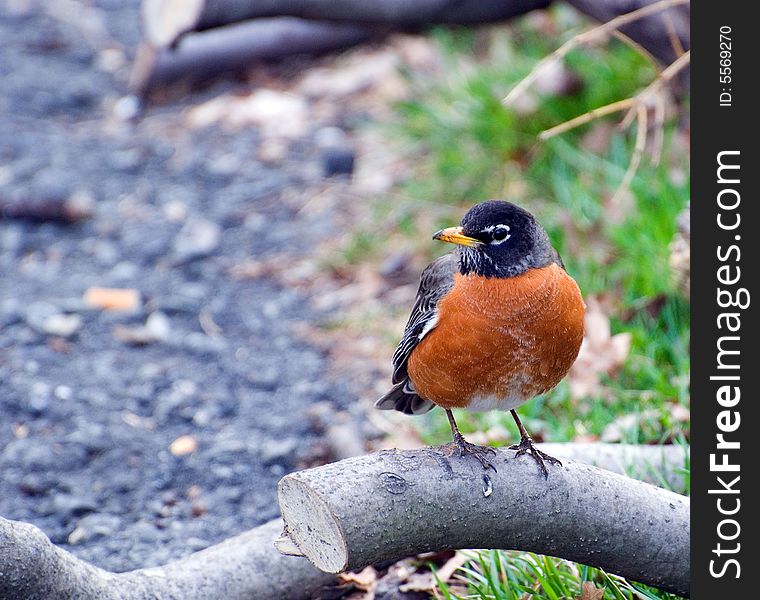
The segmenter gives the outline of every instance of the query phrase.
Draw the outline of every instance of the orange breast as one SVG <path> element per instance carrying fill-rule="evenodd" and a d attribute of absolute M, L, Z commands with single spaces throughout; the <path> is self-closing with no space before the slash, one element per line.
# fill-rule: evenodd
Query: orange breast
<path fill-rule="evenodd" d="M 485 278 L 456 274 L 454 289 L 439 302 L 439 319 L 437 325 L 422 339 L 409 358 L 408 373 L 419 395 L 445 408 L 468 407 L 475 410 L 494 408 L 511 409 L 532 397 L 553 388 L 565 375 L 577 357 L 583 336 L 583 322 L 585 306 L 576 282 L 558 265 L 553 264 L 512 278 Z"/>

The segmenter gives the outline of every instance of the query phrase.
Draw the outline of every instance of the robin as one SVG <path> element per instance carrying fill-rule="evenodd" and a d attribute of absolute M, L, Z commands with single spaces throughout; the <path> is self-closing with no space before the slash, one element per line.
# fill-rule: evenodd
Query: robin
<path fill-rule="evenodd" d="M 537 462 L 545 477 L 549 475 L 544 462 L 561 465 L 560 461 L 537 449 L 514 409 L 530 399 L 555 387 L 566 374 L 577 357 L 583 337 L 585 305 L 577 283 L 566 271 L 559 255 L 551 244 L 547 234 L 531 213 L 509 202 L 492 200 L 475 205 L 465 214 L 459 226 L 438 231 L 432 239 L 457 244 L 456 250 L 435 260 L 422 272 L 419 290 L 402 338 L 393 356 L 393 387 L 374 405 L 381 409 L 394 409 L 407 414 L 423 414 L 437 405 L 445 409 L 459 455 L 472 454 L 486 468 L 493 468 L 486 456 L 495 450 L 466 442 L 457 426 L 451 409 L 464 408 L 476 411 L 495 409 L 510 410 L 521 436 L 516 456 L 528 454 Z"/>

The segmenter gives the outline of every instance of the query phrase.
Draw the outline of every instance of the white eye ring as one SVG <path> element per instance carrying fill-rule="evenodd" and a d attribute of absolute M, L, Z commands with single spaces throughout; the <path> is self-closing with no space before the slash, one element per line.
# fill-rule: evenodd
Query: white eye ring
<path fill-rule="evenodd" d="M 510 231 L 510 227 L 508 225 L 500 224 L 487 227 L 482 232 L 491 234 L 490 233 L 497 229 L 502 229 L 508 232 Z M 492 239 L 489 245 L 498 245 L 503 243 L 508 240 L 511 236 L 511 234 L 507 233 L 504 238 L 500 239 Z"/>

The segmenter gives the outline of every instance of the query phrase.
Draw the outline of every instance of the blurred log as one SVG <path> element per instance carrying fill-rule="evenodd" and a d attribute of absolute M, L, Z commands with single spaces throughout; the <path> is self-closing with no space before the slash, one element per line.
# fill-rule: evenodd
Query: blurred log
<path fill-rule="evenodd" d="M 415 3 L 404 0 L 349 0 L 338 2 L 331 0 L 187 0 L 178 7 L 176 0 L 143 0 L 141 10 L 144 39 L 133 68 L 130 89 L 142 98 L 152 89 L 165 87 L 180 80 L 197 83 L 225 73 L 241 72 L 257 62 L 299 54 L 316 55 L 349 47 L 393 30 L 409 30 L 437 24 L 471 25 L 505 20 L 550 5 L 553 0 L 423 0 Z M 623 32 L 665 64 L 670 64 L 689 44 L 689 7 L 681 5 L 638 20 L 622 28 Z M 583 13 L 603 22 L 646 5 L 652 4 L 657 0 L 567 0 L 570 4 Z"/>
<path fill-rule="evenodd" d="M 165 47 L 173 44 L 182 34 L 193 31 L 202 31 L 248 20 L 275 17 L 296 17 L 302 19 L 369 25 L 383 25 L 401 28 L 435 24 L 473 24 L 491 22 L 510 18 L 550 4 L 552 0 L 419 0 L 413 3 L 406 0 L 354 0 L 339 2 L 332 0 L 192 0 L 179 11 L 174 0 L 143 0 L 142 7 L 143 28 L 148 42 L 155 47 Z"/>
<path fill-rule="evenodd" d="M 431 551 L 464 548 L 499 548 L 538 552 L 587 564 L 682 595 L 689 595 L 690 554 L 689 498 L 638 481 L 566 459 L 562 467 L 552 467 L 546 480 L 530 457 L 515 458 L 515 451 L 500 449 L 492 460 L 498 472 L 485 472 L 477 461 L 455 456 L 449 459 L 434 448 L 410 451 L 383 451 L 287 475 L 279 483 L 279 502 L 286 528 L 281 543 L 291 546 L 289 552 L 304 555 L 319 569 L 336 573 Z"/>
<path fill-rule="evenodd" d="M 39 223 L 48 222 L 71 224 L 86 220 L 93 216 L 95 208 L 95 201 L 88 193 L 74 193 L 67 197 L 57 197 L 28 199 L 6 199 L 0 198 L 0 219 L 23 220 Z"/>
<path fill-rule="evenodd" d="M 329 0 L 192 0 L 179 10 L 174 0 L 142 0 L 143 43 L 139 49 L 130 80 L 130 90 L 142 98 L 153 89 L 165 87 L 181 80 L 193 84 L 227 73 L 241 72 L 257 62 L 276 59 L 297 54 L 317 55 L 349 47 L 382 35 L 391 29 L 405 29 L 440 23 L 473 24 L 500 20 L 547 6 L 552 0 L 427 0 L 423 2 L 358 0 L 336 3 Z"/>
<path fill-rule="evenodd" d="M 369 39 L 374 34 L 371 29 L 358 25 L 311 22 L 289 18 L 275 18 L 251 21 L 222 27 L 182 38 L 175 48 L 159 47 L 143 44 L 140 49 L 132 71 L 130 87 L 137 96 L 144 97 L 150 90 L 169 86 L 180 81 L 193 84 L 214 78 L 227 73 L 240 73 L 258 62 L 299 54 L 316 55 L 352 46 Z"/>
<path fill-rule="evenodd" d="M 56 599 L 99 600 L 132 600 L 181 598 L 185 600 L 204 600 L 210 598 L 223 598 L 227 600 L 247 600 L 253 598 L 286 598 L 295 600 L 311 598 L 321 588 L 334 582 L 336 577 L 317 570 L 305 560 L 283 556 L 275 550 L 273 543 L 282 529 L 282 521 L 277 519 L 216 545 L 161 567 L 141 569 L 124 573 L 111 573 L 80 560 L 56 546 L 36 527 L 31 524 L 0 518 L 0 598 L 19 600 Z"/>

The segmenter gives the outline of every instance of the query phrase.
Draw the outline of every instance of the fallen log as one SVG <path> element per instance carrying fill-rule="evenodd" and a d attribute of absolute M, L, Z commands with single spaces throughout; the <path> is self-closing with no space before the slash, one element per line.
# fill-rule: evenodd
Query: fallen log
<path fill-rule="evenodd" d="M 383 451 L 287 475 L 279 482 L 279 502 L 286 528 L 282 542 L 290 552 L 305 556 L 319 569 L 334 573 L 431 551 L 462 548 L 500 548 L 524 550 L 565 558 L 593 566 L 682 595 L 689 594 L 689 498 L 650 485 L 570 460 L 561 467 L 551 468 L 546 481 L 529 456 L 516 459 L 514 451 L 500 449 L 492 460 L 498 472 L 484 471 L 478 462 L 467 457 L 447 457 L 436 448 L 410 451 Z"/>
<path fill-rule="evenodd" d="M 42 531 L 33 525 L 0 517 L 0 598 L 19 600 L 55 599 L 60 600 L 133 600 L 181 598 L 185 600 L 206 600 L 210 598 L 223 598 L 227 600 L 248 600 L 252 598 L 271 598 L 308 599 L 322 587 L 335 582 L 335 577 L 318 570 L 302 559 L 281 556 L 272 544 L 282 530 L 282 521 L 277 519 L 216 545 L 161 567 L 141 569 L 124 573 L 111 573 L 80 560 L 52 544 Z"/>
<path fill-rule="evenodd" d="M 192 85 L 227 74 L 240 73 L 260 62 L 301 54 L 314 56 L 349 47 L 368 40 L 373 36 L 373 29 L 358 25 L 312 22 L 289 18 L 273 18 L 245 22 L 218 28 L 182 38 L 176 47 L 141 45 L 131 73 L 129 87 L 138 97 L 145 97 L 151 90 L 170 86 L 180 81 Z"/>
<path fill-rule="evenodd" d="M 469 25 L 504 20 L 550 4 L 552 0 L 426 0 L 414 2 L 406 0 L 352 0 L 345 2 L 324 0 L 193 0 L 181 11 L 177 11 L 173 0 L 143 0 L 141 8 L 146 41 L 157 47 L 172 45 L 181 35 L 193 31 L 198 32 L 248 20 L 276 17 L 295 17 L 301 19 L 329 22 L 351 23 L 357 25 L 382 25 L 404 28 L 438 24 L 458 24 Z"/>
<path fill-rule="evenodd" d="M 553 0 L 512 0 L 500 2 L 472 0 L 427 0 L 423 2 L 355 0 L 335 3 L 330 0 L 191 0 L 179 11 L 172 0 L 143 0 L 141 13 L 144 40 L 138 51 L 131 76 L 130 89 L 142 98 L 151 90 L 169 86 L 180 80 L 193 84 L 227 73 L 239 73 L 257 62 L 282 58 L 296 54 L 317 55 L 346 48 L 383 35 L 394 30 L 408 31 L 436 24 L 472 25 L 505 20 L 550 5 Z M 690 45 L 688 5 L 681 4 L 637 20 L 621 28 L 622 32 L 646 49 L 664 64 L 670 64 Z M 577 10 L 603 23 L 646 5 L 654 4 L 656 0 L 567 0 Z"/>
<path fill-rule="evenodd" d="M 191 600 L 210 597 L 238 598 L 267 597 L 308 598 L 318 589 L 335 581 L 335 577 L 318 570 L 302 559 L 282 556 L 275 551 L 273 544 L 283 528 L 283 522 L 278 519 L 204 550 L 164 566 L 123 573 L 111 573 L 79 560 L 69 553 L 53 545 L 39 529 L 30 524 L 0 518 L 0 597 L 26 600 L 34 598 L 123 599 L 182 597 Z M 688 447 L 670 446 L 664 447 L 593 443 L 587 444 L 541 444 L 544 450 L 563 458 L 568 457 L 597 463 L 613 470 L 644 476 L 656 482 L 678 477 L 688 457 Z M 461 479 L 462 461 L 457 459 L 440 462 L 440 457 L 435 457 L 436 464 L 451 465 L 456 487 L 468 485 Z M 537 487 L 539 496 L 528 496 L 527 502 L 537 505 L 541 494 L 556 495 L 556 491 L 541 488 L 529 473 L 523 473 L 530 481 L 526 493 Z M 385 471 L 385 483 L 395 492 L 400 491 L 400 480 L 394 479 L 392 471 Z M 503 492 L 496 474 L 488 472 L 492 492 L 489 497 Z M 482 493 L 483 473 L 479 466 L 471 474 Z M 439 512 L 448 516 L 447 505 L 456 501 L 458 490 Z M 591 557 L 596 553 L 592 539 L 588 537 L 586 546 Z M 499 519 L 515 519 L 521 516 L 499 511 Z M 283 547 L 290 553 L 301 553 L 300 547 L 292 545 Z M 408 469 L 416 459 L 399 459 Z M 546 514 L 546 507 L 538 506 L 536 515 Z M 536 534 L 527 527 L 525 540 Z M 525 486 L 518 477 L 511 485 Z M 559 475 L 553 470 L 548 485 Z M 405 481 L 413 481 L 409 474 L 401 474 Z M 429 470 L 423 469 L 417 477 L 425 477 Z M 363 485 L 363 478 L 356 478 L 356 485 Z M 401 492 L 397 502 L 407 501 Z M 547 523 L 558 517 L 546 515 Z M 533 464 L 523 465 L 529 472 Z M 501 478 L 513 476 L 501 472 Z"/>

